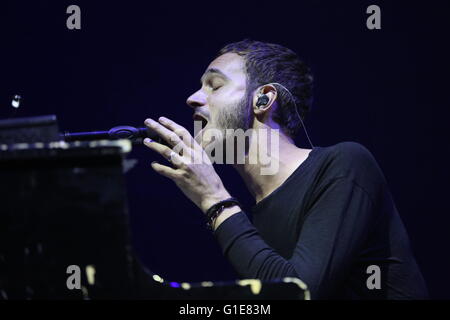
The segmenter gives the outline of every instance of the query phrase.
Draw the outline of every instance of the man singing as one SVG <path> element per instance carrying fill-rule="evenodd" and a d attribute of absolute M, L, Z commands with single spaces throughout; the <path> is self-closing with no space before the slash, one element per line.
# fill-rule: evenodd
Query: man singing
<path fill-rule="evenodd" d="M 206 216 L 216 238 L 230 262 L 241 277 L 266 280 L 287 277 L 297 277 L 306 283 L 313 299 L 427 299 L 427 289 L 410 248 L 408 237 L 382 173 L 371 153 L 361 145 L 353 142 L 344 142 L 327 147 L 298 148 L 293 139 L 303 124 L 303 119 L 311 106 L 313 78 L 309 69 L 294 52 L 280 45 L 245 40 L 225 46 L 207 68 L 201 79 L 201 88 L 187 99 L 187 103 L 194 111 L 194 120 L 201 120 L 205 126 L 193 137 L 186 129 L 166 118 L 146 119 L 145 124 L 160 135 L 171 147 L 146 139 L 144 144 L 170 161 L 170 166 L 152 162 L 152 168 L 160 174 L 173 180 L 186 196 L 194 202 Z M 270 132 L 271 139 L 249 139 L 242 155 L 235 155 L 233 164 L 257 202 L 252 209 L 253 223 L 226 189 L 213 167 L 208 148 L 224 146 L 231 129 L 257 133 Z M 270 174 L 262 174 L 262 162 L 247 161 L 253 156 L 260 160 L 261 153 L 277 163 L 277 170 Z M 223 132 L 222 139 L 204 139 L 209 130 Z M 377 281 L 368 280 L 372 273 L 378 276 Z"/>

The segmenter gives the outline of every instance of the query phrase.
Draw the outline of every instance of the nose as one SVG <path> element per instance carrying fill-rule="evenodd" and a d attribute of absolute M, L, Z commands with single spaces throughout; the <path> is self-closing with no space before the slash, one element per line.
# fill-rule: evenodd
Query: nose
<path fill-rule="evenodd" d="M 201 89 L 199 90 L 187 98 L 186 102 L 188 106 L 192 107 L 193 109 L 206 105 L 206 96 L 202 91 Z"/>

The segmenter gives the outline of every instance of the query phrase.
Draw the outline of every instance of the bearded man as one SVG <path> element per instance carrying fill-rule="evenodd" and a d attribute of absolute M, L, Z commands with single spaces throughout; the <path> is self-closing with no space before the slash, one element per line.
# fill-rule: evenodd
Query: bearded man
<path fill-rule="evenodd" d="M 145 124 L 160 135 L 169 146 L 147 139 L 144 144 L 170 161 L 172 165 L 152 163 L 152 169 L 164 176 L 173 180 L 180 189 L 207 217 L 210 226 L 225 255 L 241 277 L 265 280 L 296 276 L 307 284 L 313 299 L 427 299 L 427 291 L 423 278 L 412 253 L 406 231 L 398 213 L 383 174 L 371 153 L 362 145 L 352 142 L 342 142 L 325 148 L 311 145 L 311 149 L 297 147 L 293 141 L 299 129 L 304 128 L 303 119 L 311 107 L 313 78 L 309 69 L 293 51 L 280 45 L 248 40 L 226 45 L 207 68 L 201 79 L 201 88 L 187 99 L 187 103 L 194 111 L 194 120 L 201 120 L 205 125 L 194 137 L 184 128 L 167 118 L 147 119 Z M 211 146 L 220 147 L 230 134 L 229 129 L 245 131 L 252 130 L 252 136 L 262 132 L 270 132 L 271 139 L 250 139 L 239 158 L 243 160 L 233 164 L 257 202 L 252 209 L 252 223 L 242 210 L 237 199 L 228 192 L 214 168 L 208 150 Z M 254 156 L 259 160 L 262 154 L 278 164 L 276 172 L 261 175 L 262 163 L 247 161 Z M 221 139 L 205 139 L 205 134 L 212 129 L 223 133 Z M 369 279 L 374 272 L 376 280 Z"/>

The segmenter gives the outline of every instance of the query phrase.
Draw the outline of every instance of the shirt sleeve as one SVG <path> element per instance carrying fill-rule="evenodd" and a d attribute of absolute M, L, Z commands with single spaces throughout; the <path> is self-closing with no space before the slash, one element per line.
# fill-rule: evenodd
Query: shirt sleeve
<path fill-rule="evenodd" d="M 299 278 L 307 284 L 313 298 L 324 298 L 331 294 L 344 278 L 354 257 L 362 247 L 369 232 L 369 227 L 373 214 L 373 205 L 370 197 L 361 187 L 349 178 L 343 177 L 333 179 L 317 190 L 305 215 L 303 226 L 291 258 L 285 259 L 267 245 L 258 232 L 243 212 L 238 213 L 225 220 L 216 231 L 215 235 L 224 253 L 240 276 L 247 278 L 255 278 L 266 280 L 291 276 Z"/>

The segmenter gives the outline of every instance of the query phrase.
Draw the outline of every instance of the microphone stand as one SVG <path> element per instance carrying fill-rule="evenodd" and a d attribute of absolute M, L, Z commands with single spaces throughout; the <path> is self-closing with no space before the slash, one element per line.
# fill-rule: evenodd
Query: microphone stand
<path fill-rule="evenodd" d="M 76 132 L 74 133 L 64 132 L 61 136 L 62 139 L 67 142 L 77 141 L 106 140 L 129 139 L 135 144 L 141 144 L 143 139 L 147 137 L 160 143 L 166 144 L 154 131 L 144 127 L 138 128 L 130 126 L 116 126 L 107 131 Z"/>

